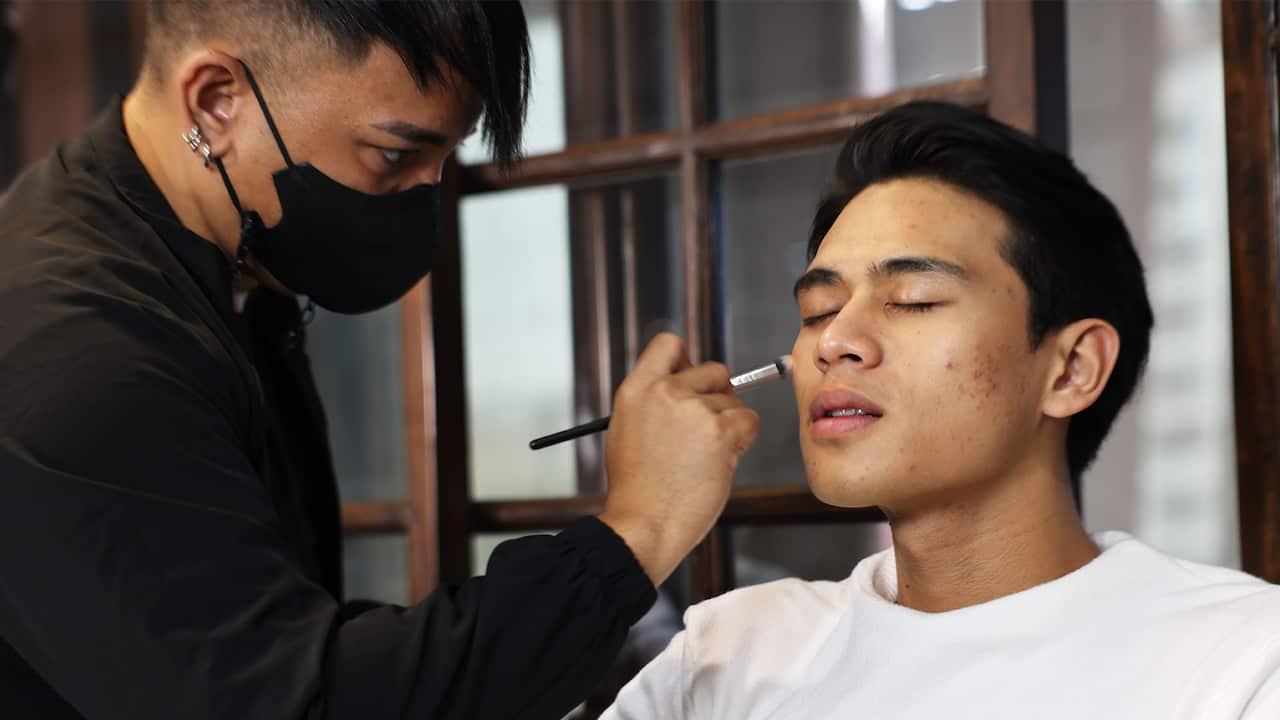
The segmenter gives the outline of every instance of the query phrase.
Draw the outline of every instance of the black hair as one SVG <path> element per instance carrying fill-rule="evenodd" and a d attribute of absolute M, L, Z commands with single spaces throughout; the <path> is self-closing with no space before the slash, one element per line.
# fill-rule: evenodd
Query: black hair
<path fill-rule="evenodd" d="M 1037 347 L 1048 333 L 1083 318 L 1099 318 L 1115 327 L 1121 339 L 1120 353 L 1109 381 L 1094 404 L 1070 419 L 1065 452 L 1073 486 L 1078 496 L 1080 476 L 1095 457 L 1116 416 L 1132 394 L 1140 378 L 1148 355 L 1153 318 L 1146 291 L 1143 268 L 1128 231 L 1114 205 L 1087 180 L 1068 158 L 1019 131 L 974 110 L 939 102 L 912 102 L 887 111 L 857 127 L 840 152 L 831 189 L 819 205 L 810 232 L 807 255 L 811 261 L 828 231 L 851 199 L 872 184 L 903 178 L 925 178 L 940 181 L 989 203 L 1004 213 L 1012 233 L 1001 242 L 1001 256 L 1015 269 L 1029 291 L 1029 331 L 1032 347 Z"/>
<path fill-rule="evenodd" d="M 519 158 L 531 76 L 528 29 L 523 10 L 517 0 L 236 0 L 152 0 L 149 14 L 147 68 L 161 76 L 164 52 L 181 42 L 222 31 L 243 34 L 261 28 L 266 30 L 260 52 L 267 56 L 290 44 L 289 38 L 311 32 L 332 45 L 343 59 L 356 62 L 365 58 L 376 41 L 384 42 L 397 52 L 421 88 L 444 80 L 444 66 L 451 67 L 475 88 L 483 104 L 482 136 L 491 146 L 497 164 L 508 168 Z M 253 58 L 259 66 L 270 60 Z"/>

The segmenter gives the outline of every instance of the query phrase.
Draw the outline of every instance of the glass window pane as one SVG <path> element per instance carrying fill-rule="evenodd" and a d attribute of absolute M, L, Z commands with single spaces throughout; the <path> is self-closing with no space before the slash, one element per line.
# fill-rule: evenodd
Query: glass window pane
<path fill-rule="evenodd" d="M 346 501 L 401 498 L 407 494 L 407 450 L 405 444 L 405 416 L 400 345 L 400 315 L 398 304 L 369 314 L 356 316 L 342 315 L 317 309 L 314 320 L 307 328 L 307 347 L 317 387 L 325 408 L 334 463 L 342 499 Z"/>
<path fill-rule="evenodd" d="M 570 190 L 560 185 L 467 197 L 461 205 L 464 323 L 472 496 L 478 499 L 552 497 L 604 490 L 600 469 L 602 446 L 598 436 L 531 452 L 528 441 L 607 413 L 612 392 L 645 341 L 659 330 L 681 328 L 677 184 L 665 177 L 620 184 Z M 575 332 L 585 333 L 586 358 L 575 355 Z M 591 307 L 582 307 L 575 322 L 575 298 Z M 581 251 L 571 261 L 571 245 Z"/>
<path fill-rule="evenodd" d="M 848 577 L 859 561 L 891 545 L 891 536 L 886 523 L 838 524 L 755 526 L 740 526 L 732 529 L 735 583 L 739 587 L 768 582 L 786 577 L 796 577 L 808 580 L 842 580 Z"/>
<path fill-rule="evenodd" d="M 674 42 L 674 2 L 559 2 L 555 0 L 524 0 L 523 5 L 529 26 L 533 59 L 531 98 L 525 133 L 525 151 L 530 155 L 558 152 L 569 142 L 580 142 L 669 129 L 676 125 Z M 465 143 L 457 155 L 463 163 L 487 162 L 491 157 L 478 135 Z M 565 111 L 569 102 L 574 112 Z"/>
<path fill-rule="evenodd" d="M 722 120 L 854 97 L 880 95 L 899 89 L 980 75 L 985 65 L 981 0 L 760 0 L 751 2 L 719 2 L 715 4 L 716 116 Z"/>
<path fill-rule="evenodd" d="M 407 570 L 408 556 L 408 539 L 406 535 L 348 537 L 344 539 L 344 577 L 345 591 L 348 599 L 364 599 L 403 605 L 409 601 L 409 587 Z"/>
<path fill-rule="evenodd" d="M 464 330 L 472 496 L 478 499 L 576 495 L 575 459 L 571 442 L 535 452 L 528 449 L 529 439 L 573 425 L 574 368 L 567 197 L 564 187 L 546 187 L 464 198 L 461 205 Z"/>
<path fill-rule="evenodd" d="M 791 286 L 806 268 L 807 235 L 814 208 L 829 179 L 838 148 L 829 147 L 796 154 L 725 163 L 721 168 L 726 360 L 735 372 L 762 365 L 790 351 L 800 326 Z M 755 444 L 740 461 L 734 480 L 736 488 L 806 484 L 798 439 L 798 413 L 791 383 L 775 383 L 745 392 L 742 399 L 761 414 L 761 429 Z"/>

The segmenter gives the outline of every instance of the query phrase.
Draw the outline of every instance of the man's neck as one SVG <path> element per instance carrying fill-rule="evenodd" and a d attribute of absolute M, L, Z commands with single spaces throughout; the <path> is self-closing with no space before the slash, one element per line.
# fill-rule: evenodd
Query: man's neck
<path fill-rule="evenodd" d="M 1061 577 L 1091 562 L 1100 553 L 1082 527 L 1065 477 L 1051 472 L 1032 472 L 984 486 L 986 490 L 963 502 L 949 502 L 918 512 L 890 513 L 897 570 L 898 604 L 925 612 L 942 612 L 987 602 Z"/>
<path fill-rule="evenodd" d="M 142 165 L 184 227 L 217 247 L 228 259 L 235 256 L 237 238 L 220 240 L 219 237 L 231 238 L 225 227 L 222 233 L 215 231 L 216 224 L 235 224 L 234 218 L 213 217 L 199 200 L 202 192 L 218 188 L 192 188 L 193 183 L 201 178 L 179 163 L 201 162 L 181 145 L 180 132 L 172 130 L 177 123 L 140 87 L 135 89 L 125 98 L 122 108 L 123 121 L 127 137 Z M 232 281 L 233 303 L 237 312 L 241 311 L 248 294 L 258 286 L 257 281 L 247 274 L 239 274 Z M 157 138 L 170 145 L 157 146 Z"/>

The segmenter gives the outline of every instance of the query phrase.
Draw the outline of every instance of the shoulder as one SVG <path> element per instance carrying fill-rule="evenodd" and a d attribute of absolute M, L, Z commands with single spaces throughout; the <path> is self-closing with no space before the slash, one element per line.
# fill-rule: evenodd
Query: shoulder
<path fill-rule="evenodd" d="M 68 169 L 57 152 L 26 172 L 0 207 L 0 383 L 6 393 L 62 388 L 143 374 L 149 369 L 166 367 L 196 383 L 228 384 L 229 343 L 207 323 L 212 311 L 193 301 L 192 288 L 181 284 L 180 266 L 151 227 L 116 195 L 109 181 L 80 166 Z"/>
<path fill-rule="evenodd" d="M 689 608 L 685 614 L 685 629 L 673 639 L 669 647 L 621 693 L 611 718 L 672 717 L 746 717 L 778 701 L 780 688 L 788 686 L 814 660 L 849 606 L 851 581 L 833 582 L 785 579 L 739 589 Z"/>
<path fill-rule="evenodd" d="M 142 301 L 123 293 L 79 285 L 73 277 L 62 276 L 0 287 L 0 477 L 0 488 L 9 503 L 6 513 L 49 512 L 56 506 L 69 512 L 106 502 L 117 508 L 121 493 L 166 501 L 161 504 L 143 503 L 148 512 L 177 503 L 220 510 L 265 526 L 273 516 L 253 464 L 259 436 L 250 387 L 199 326 L 175 314 L 153 299 Z"/>
<path fill-rule="evenodd" d="M 79 235 L 82 241 L 110 239 L 110 232 L 94 234 L 86 232 L 98 228 L 108 231 L 116 229 L 121 222 L 131 226 L 144 222 L 131 212 L 102 168 L 94 161 L 84 138 L 80 137 L 65 142 L 53 152 L 29 166 L 16 178 L 0 201 L 0 236 L 8 240 L 0 250 L 8 254 L 25 248 L 13 245 L 14 238 L 56 235 L 68 238 Z"/>
<path fill-rule="evenodd" d="M 821 612 L 841 609 L 847 605 L 850 590 L 849 579 L 837 582 L 827 581 L 808 581 L 795 578 L 785 578 L 776 581 L 740 588 L 690 607 L 687 613 L 687 619 L 695 621 L 709 621 L 714 618 L 723 621 L 745 617 L 755 616 L 762 612 Z"/>
<path fill-rule="evenodd" d="M 1132 620 L 1150 622 L 1149 644 L 1169 648 L 1161 664 L 1184 668 L 1186 693 L 1205 706 L 1191 715 L 1210 716 L 1210 709 L 1232 708 L 1233 718 L 1239 707 L 1247 704 L 1250 711 L 1242 717 L 1273 717 L 1280 706 L 1280 587 L 1241 571 L 1169 557 L 1152 550 L 1152 563 L 1160 563 L 1171 581 L 1147 608 L 1136 608 L 1140 613 Z"/>
<path fill-rule="evenodd" d="M 0 223 L 0 393 L 0 439 L 15 438 L 25 446 L 61 455 L 93 438 L 120 438 L 145 427 L 149 431 L 181 430 L 184 425 L 164 426 L 148 422 L 148 417 L 174 416 L 188 427 L 227 428 L 229 434 L 243 439 L 252 396 L 250 388 L 232 358 L 228 340 L 215 333 L 160 269 L 123 247 L 128 238 L 105 239 L 106 230 L 83 218 L 69 217 L 28 226 L 25 231 L 8 222 Z M 147 440 L 134 435 L 133 444 Z"/>
<path fill-rule="evenodd" d="M 666 649 L 620 692 L 614 706 L 602 716 L 607 720 L 654 718 L 744 717 L 777 699 L 777 684 L 786 682 L 789 670 L 805 664 L 803 660 L 837 620 L 848 600 L 848 582 L 808 582 L 796 579 L 786 579 L 739 589 L 689 608 L 685 614 L 685 630 L 677 634 Z"/>
<path fill-rule="evenodd" d="M 730 661 L 759 653 L 776 655 L 780 647 L 801 652 L 807 638 L 822 637 L 850 605 L 851 581 L 810 581 L 788 578 L 739 589 L 689 608 L 685 615 L 687 664 L 717 666 Z"/>
<path fill-rule="evenodd" d="M 1240 570 L 1190 561 L 1170 555 L 1124 533 L 1108 532 L 1094 536 L 1099 544 L 1114 561 L 1114 570 L 1167 597 L 1191 598 L 1197 604 L 1209 609 L 1219 604 L 1256 599 L 1262 602 L 1270 602 L 1280 597 L 1280 587 Z M 1275 610 L 1280 617 L 1280 603 Z"/>
<path fill-rule="evenodd" d="M 1147 628 L 1153 638 L 1162 637 L 1186 647 L 1200 646 L 1200 653 L 1226 653 L 1234 657 L 1257 659 L 1266 655 L 1270 664 L 1280 659 L 1280 587 L 1240 570 L 1194 562 L 1171 556 L 1127 535 L 1109 533 L 1101 538 L 1109 554 L 1115 554 L 1112 580 L 1125 588 L 1125 596 L 1133 600 L 1113 607 L 1114 619 L 1130 628 Z"/>
<path fill-rule="evenodd" d="M 1238 626 L 1250 644 L 1262 643 L 1271 646 L 1275 652 L 1280 653 L 1280 587 L 1250 574 L 1234 569 L 1209 565 L 1168 557 L 1172 569 L 1180 576 L 1182 583 L 1178 593 L 1193 614 L 1225 623 L 1234 623 L 1238 619 L 1247 619 Z"/>

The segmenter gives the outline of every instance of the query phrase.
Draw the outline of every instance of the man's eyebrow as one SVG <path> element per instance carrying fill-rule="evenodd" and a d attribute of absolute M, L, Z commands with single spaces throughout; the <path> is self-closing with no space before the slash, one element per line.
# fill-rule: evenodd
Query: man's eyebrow
<path fill-rule="evenodd" d="M 447 141 L 447 137 L 441 132 L 399 120 L 372 123 L 370 127 L 389 133 L 409 142 L 434 144 L 443 146 Z"/>
<path fill-rule="evenodd" d="M 836 271 L 823 267 L 816 267 L 808 270 L 797 280 L 793 288 L 793 296 L 797 299 L 801 292 L 820 286 L 825 287 L 838 286 L 842 284 L 842 278 Z"/>
<path fill-rule="evenodd" d="M 873 263 L 868 268 L 868 273 L 873 277 L 889 277 L 907 274 L 918 274 L 925 273 L 946 275 L 961 280 L 969 280 L 969 273 L 965 268 L 955 263 L 937 258 L 931 257 L 918 257 L 911 256 L 891 258 Z"/>
<path fill-rule="evenodd" d="M 955 263 L 937 258 L 909 256 L 888 259 L 872 263 L 868 268 L 868 274 L 874 278 L 883 278 L 909 274 L 918 274 L 929 273 L 946 275 L 966 282 L 971 277 L 965 268 Z M 797 298 L 801 292 L 817 287 L 830 287 L 843 285 L 843 279 L 839 273 L 829 268 L 817 267 L 810 269 L 799 278 L 793 288 L 793 296 Z"/>

